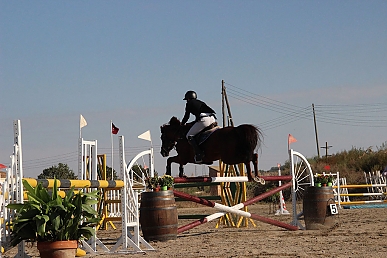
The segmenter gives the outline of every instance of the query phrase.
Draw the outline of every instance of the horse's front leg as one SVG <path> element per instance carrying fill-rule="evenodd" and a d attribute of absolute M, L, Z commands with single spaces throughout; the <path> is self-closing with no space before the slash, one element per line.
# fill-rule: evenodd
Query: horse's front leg
<path fill-rule="evenodd" d="M 172 163 L 176 163 L 180 165 L 179 168 L 179 177 L 184 177 L 184 167 L 183 167 L 186 163 L 184 165 L 184 161 L 182 164 L 180 157 L 179 156 L 175 156 L 173 157 L 169 157 L 167 160 L 166 173 L 167 175 L 171 175 L 171 165 Z"/>
<path fill-rule="evenodd" d="M 184 166 L 181 164 L 180 163 L 179 170 L 179 177 L 186 177 L 186 175 L 184 173 Z"/>
<path fill-rule="evenodd" d="M 174 158 L 176 157 L 171 157 L 167 159 L 166 171 L 166 175 L 170 175 L 171 177 L 171 165 L 174 161 Z"/>

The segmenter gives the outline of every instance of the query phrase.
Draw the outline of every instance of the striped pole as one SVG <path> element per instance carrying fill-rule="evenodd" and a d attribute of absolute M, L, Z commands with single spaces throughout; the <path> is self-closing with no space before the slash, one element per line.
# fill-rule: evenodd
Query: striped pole
<path fill-rule="evenodd" d="M 182 177 L 178 177 L 174 178 L 174 183 L 183 183 L 202 182 L 217 182 L 221 183 L 230 182 L 248 182 L 248 177 L 246 176 L 234 176 L 232 177 L 188 177 L 186 178 Z M 259 177 L 262 178 L 266 181 L 290 181 L 292 180 L 292 176 L 263 176 Z"/>
<path fill-rule="evenodd" d="M 370 200 L 368 201 L 358 201 L 342 202 L 339 204 L 343 205 L 359 204 L 379 203 L 387 203 L 387 200 Z"/>
<path fill-rule="evenodd" d="M 340 194 L 340 196 L 376 196 L 387 195 L 387 193 L 350 193 L 346 194 Z"/>
<path fill-rule="evenodd" d="M 362 185 L 340 185 L 340 188 L 361 188 L 378 187 L 387 187 L 387 185 L 385 184 L 366 184 Z M 333 188 L 337 188 L 337 186 L 333 186 Z"/>
<path fill-rule="evenodd" d="M 298 227 L 291 225 L 278 221 L 240 210 L 244 207 L 250 205 L 291 186 L 293 182 L 289 182 L 285 184 L 246 201 L 246 202 L 238 204 L 234 206 L 230 207 L 207 200 L 181 192 L 174 190 L 175 196 L 189 200 L 194 202 L 220 210 L 221 212 L 216 213 L 199 220 L 178 228 L 178 233 L 180 233 L 200 225 L 225 215 L 225 213 L 232 213 L 270 224 L 291 230 L 298 230 Z"/>
<path fill-rule="evenodd" d="M 54 180 L 56 180 L 58 188 L 69 188 L 73 187 L 78 188 L 123 188 L 124 186 L 124 181 L 120 180 L 89 180 L 57 179 L 39 179 L 27 178 L 23 178 L 23 180 L 26 180 L 32 187 L 36 187 L 40 182 L 44 188 L 52 188 L 54 185 Z"/>

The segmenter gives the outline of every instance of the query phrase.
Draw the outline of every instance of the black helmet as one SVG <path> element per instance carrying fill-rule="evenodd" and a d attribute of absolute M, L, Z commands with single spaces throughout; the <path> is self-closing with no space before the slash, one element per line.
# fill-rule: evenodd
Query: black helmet
<path fill-rule="evenodd" d="M 197 97 L 197 95 L 195 91 L 187 91 L 185 94 L 185 96 L 183 100 L 194 99 L 198 98 Z"/>

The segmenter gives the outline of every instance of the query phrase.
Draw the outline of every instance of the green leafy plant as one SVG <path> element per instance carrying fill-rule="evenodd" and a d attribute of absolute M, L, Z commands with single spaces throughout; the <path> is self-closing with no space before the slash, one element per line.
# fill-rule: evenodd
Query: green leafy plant
<path fill-rule="evenodd" d="M 148 177 L 145 179 L 147 186 L 148 189 L 156 189 L 159 185 L 159 183 L 160 179 L 157 174 L 156 173 L 154 177 Z"/>
<path fill-rule="evenodd" d="M 146 178 L 147 188 L 150 189 L 155 189 L 159 186 L 163 187 L 161 186 L 173 187 L 174 182 L 174 178 L 172 176 L 168 175 L 164 175 L 160 177 L 156 174 L 154 177 L 150 177 Z"/>
<path fill-rule="evenodd" d="M 16 216 L 12 220 L 10 225 L 11 231 L 11 244 L 14 246 L 24 240 L 36 241 L 40 242 L 45 241 L 54 241 L 75 240 L 79 241 L 85 239 L 87 240 L 95 234 L 95 227 L 101 218 L 92 206 L 98 203 L 99 193 L 95 191 L 88 193 L 79 192 L 74 195 L 74 188 L 71 188 L 66 194 L 64 198 L 58 195 L 57 180 L 54 180 L 54 184 L 51 195 L 40 183 L 36 187 L 32 187 L 27 181 L 23 180 L 24 187 L 27 193 L 28 199 L 23 203 L 8 204 L 7 207 L 16 211 Z"/>
<path fill-rule="evenodd" d="M 333 181 L 334 177 L 332 175 L 322 174 L 316 174 L 314 177 L 314 183 L 320 183 L 322 184 L 333 183 Z"/>

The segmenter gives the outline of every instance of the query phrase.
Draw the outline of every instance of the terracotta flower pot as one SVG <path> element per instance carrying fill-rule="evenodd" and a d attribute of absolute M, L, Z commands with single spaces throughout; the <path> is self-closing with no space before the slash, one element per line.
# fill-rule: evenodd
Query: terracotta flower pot
<path fill-rule="evenodd" d="M 75 257 L 77 248 L 78 246 L 78 241 L 76 240 L 71 240 L 69 241 L 65 241 L 43 242 L 39 242 L 37 243 L 37 247 L 40 253 L 40 257 L 43 258 L 71 258 Z"/>

